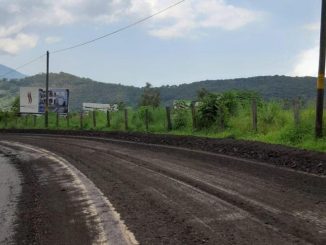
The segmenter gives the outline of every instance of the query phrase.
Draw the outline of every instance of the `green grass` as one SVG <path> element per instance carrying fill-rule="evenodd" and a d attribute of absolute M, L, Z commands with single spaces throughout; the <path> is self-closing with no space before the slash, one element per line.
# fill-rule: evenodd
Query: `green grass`
<path fill-rule="evenodd" d="M 283 109 L 281 104 L 274 102 L 269 102 L 260 106 L 258 110 L 258 131 L 254 132 L 252 128 L 252 119 L 250 106 L 243 106 L 238 109 L 237 113 L 229 118 L 224 128 L 218 126 L 214 126 L 198 130 L 193 128 L 191 110 L 172 111 L 171 116 L 173 128 L 171 131 L 167 131 L 166 113 L 165 108 L 148 108 L 149 122 L 149 132 L 158 134 L 165 133 L 179 135 L 190 135 L 217 138 L 224 138 L 228 137 L 236 139 L 240 139 L 258 141 L 275 144 L 279 144 L 317 151 L 326 152 L 326 138 L 316 140 L 314 136 L 314 128 L 315 114 L 313 105 L 300 110 L 300 125 L 295 125 L 293 112 L 292 109 Z M 125 120 L 124 111 L 114 112 L 110 112 L 111 126 L 107 128 L 107 117 L 106 113 L 97 111 L 96 114 L 96 126 L 93 125 L 93 113 L 84 114 L 83 119 L 83 130 L 90 130 L 113 131 L 125 131 Z M 44 116 L 27 116 L 17 117 L 10 113 L 6 115 L 0 112 L 0 128 L 21 128 L 21 129 L 34 128 L 40 129 L 44 128 Z M 145 108 L 128 109 L 128 131 L 133 132 L 146 132 L 145 121 Z M 49 129 L 61 129 L 80 130 L 80 113 L 71 113 L 69 116 L 69 128 L 66 117 L 59 117 L 59 126 L 57 127 L 55 114 L 49 113 Z M 5 119 L 7 117 L 7 124 Z"/>

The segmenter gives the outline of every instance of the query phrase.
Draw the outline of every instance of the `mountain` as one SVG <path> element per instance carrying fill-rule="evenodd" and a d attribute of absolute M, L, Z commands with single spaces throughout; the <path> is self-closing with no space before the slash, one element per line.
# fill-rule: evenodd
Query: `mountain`
<path fill-rule="evenodd" d="M 312 77 L 299 77 L 279 76 L 262 76 L 247 78 L 242 78 L 222 80 L 209 80 L 191 83 L 189 84 L 183 84 L 176 86 L 164 86 L 159 88 L 160 90 L 162 99 L 167 103 L 171 103 L 175 99 L 180 99 L 185 98 L 190 99 L 195 98 L 199 89 L 204 88 L 211 92 L 222 92 L 230 90 L 246 90 L 255 91 L 262 95 L 263 99 L 291 99 L 300 97 L 307 102 L 315 98 L 316 90 L 316 78 Z"/>
<path fill-rule="evenodd" d="M 49 78 L 49 87 L 58 88 L 68 88 L 70 91 L 70 110 L 80 110 L 83 102 L 108 103 L 114 103 L 123 101 L 128 105 L 136 105 L 141 92 L 140 88 L 129 86 L 125 86 L 117 84 L 112 84 L 97 82 L 87 78 L 82 78 L 69 74 L 61 72 L 62 73 L 50 73 Z M 0 79 L 0 106 L 7 106 L 12 99 L 19 94 L 19 87 L 36 87 L 45 88 L 45 74 L 39 74 L 34 76 L 28 77 L 19 80 L 1 81 Z"/>
<path fill-rule="evenodd" d="M 1 79 L 5 78 L 6 79 L 20 79 L 25 77 L 27 76 L 13 69 L 6 66 L 0 64 L 0 73 Z M 5 74 L 7 75 L 1 76 L 4 74 Z M 7 74 L 5 73 L 9 73 Z"/>
<path fill-rule="evenodd" d="M 158 88 L 160 92 L 162 104 L 169 105 L 176 99 L 195 99 L 197 91 L 202 88 L 212 92 L 221 92 L 229 90 L 250 90 L 259 92 L 265 99 L 291 99 L 299 96 L 308 101 L 315 98 L 315 88 L 316 78 L 310 77 L 267 76 L 261 76 L 259 77 L 243 78 L 224 80 L 210 80 L 178 85 L 168 86 L 163 86 Z M 142 88 L 131 86 L 125 86 L 120 84 L 104 83 L 94 81 L 88 78 L 83 78 L 62 72 L 60 73 L 51 73 L 49 78 L 50 80 L 50 87 L 65 88 L 70 89 L 70 108 L 73 110 L 80 110 L 83 102 L 114 103 L 123 101 L 128 105 L 133 106 L 137 105 L 142 92 Z M 45 88 L 45 74 L 39 74 L 34 76 L 28 77 L 18 80 L 0 81 L 0 105 L 2 108 L 12 101 L 14 97 L 19 94 L 19 87 L 32 86 Z"/>

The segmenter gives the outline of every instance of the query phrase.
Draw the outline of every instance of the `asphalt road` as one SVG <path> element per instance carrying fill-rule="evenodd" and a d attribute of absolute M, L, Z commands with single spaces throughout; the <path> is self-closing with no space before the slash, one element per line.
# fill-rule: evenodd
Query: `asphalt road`
<path fill-rule="evenodd" d="M 18 208 L 16 235 L 16 244 L 106 244 L 276 244 L 326 244 L 326 177 L 289 170 L 260 162 L 181 148 L 122 141 L 61 136 L 31 135 L 1 135 L 0 151 L 5 151 L 22 175 L 24 180 Z"/>

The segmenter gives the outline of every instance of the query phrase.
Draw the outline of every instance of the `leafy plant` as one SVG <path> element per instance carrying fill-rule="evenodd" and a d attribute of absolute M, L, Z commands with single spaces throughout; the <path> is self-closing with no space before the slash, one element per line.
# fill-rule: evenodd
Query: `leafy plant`
<path fill-rule="evenodd" d="M 223 123 L 227 113 L 227 109 L 223 103 L 222 100 L 222 96 L 219 94 L 212 94 L 210 93 L 205 96 L 201 101 L 198 111 L 198 126 L 201 128 L 208 128 L 212 126 L 216 123 L 219 122 L 219 123 Z"/>
<path fill-rule="evenodd" d="M 173 115 L 173 128 L 176 129 L 182 129 L 188 126 L 189 122 L 189 113 L 187 109 L 177 109 L 179 110 L 174 110 Z"/>
<path fill-rule="evenodd" d="M 143 91 L 140 99 L 139 106 L 151 106 L 154 108 L 158 107 L 160 104 L 160 93 L 158 89 L 153 88 L 151 84 L 150 83 L 146 83 L 146 85 L 143 89 Z"/>
<path fill-rule="evenodd" d="M 19 113 L 20 109 L 20 99 L 18 95 L 14 100 L 11 105 L 11 109 L 10 107 L 11 112 L 18 113 Z"/>

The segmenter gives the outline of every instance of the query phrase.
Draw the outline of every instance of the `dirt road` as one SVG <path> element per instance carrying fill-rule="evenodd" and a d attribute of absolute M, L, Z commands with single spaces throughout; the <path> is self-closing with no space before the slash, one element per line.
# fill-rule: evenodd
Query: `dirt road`
<path fill-rule="evenodd" d="M 326 176 L 320 176 L 278 167 L 259 161 L 176 147 L 106 139 L 98 139 L 63 136 L 1 134 L 0 151 L 5 152 L 20 172 L 23 179 L 22 192 L 18 206 L 16 237 L 17 244 L 90 244 L 94 243 L 147 244 L 326 244 Z"/>

